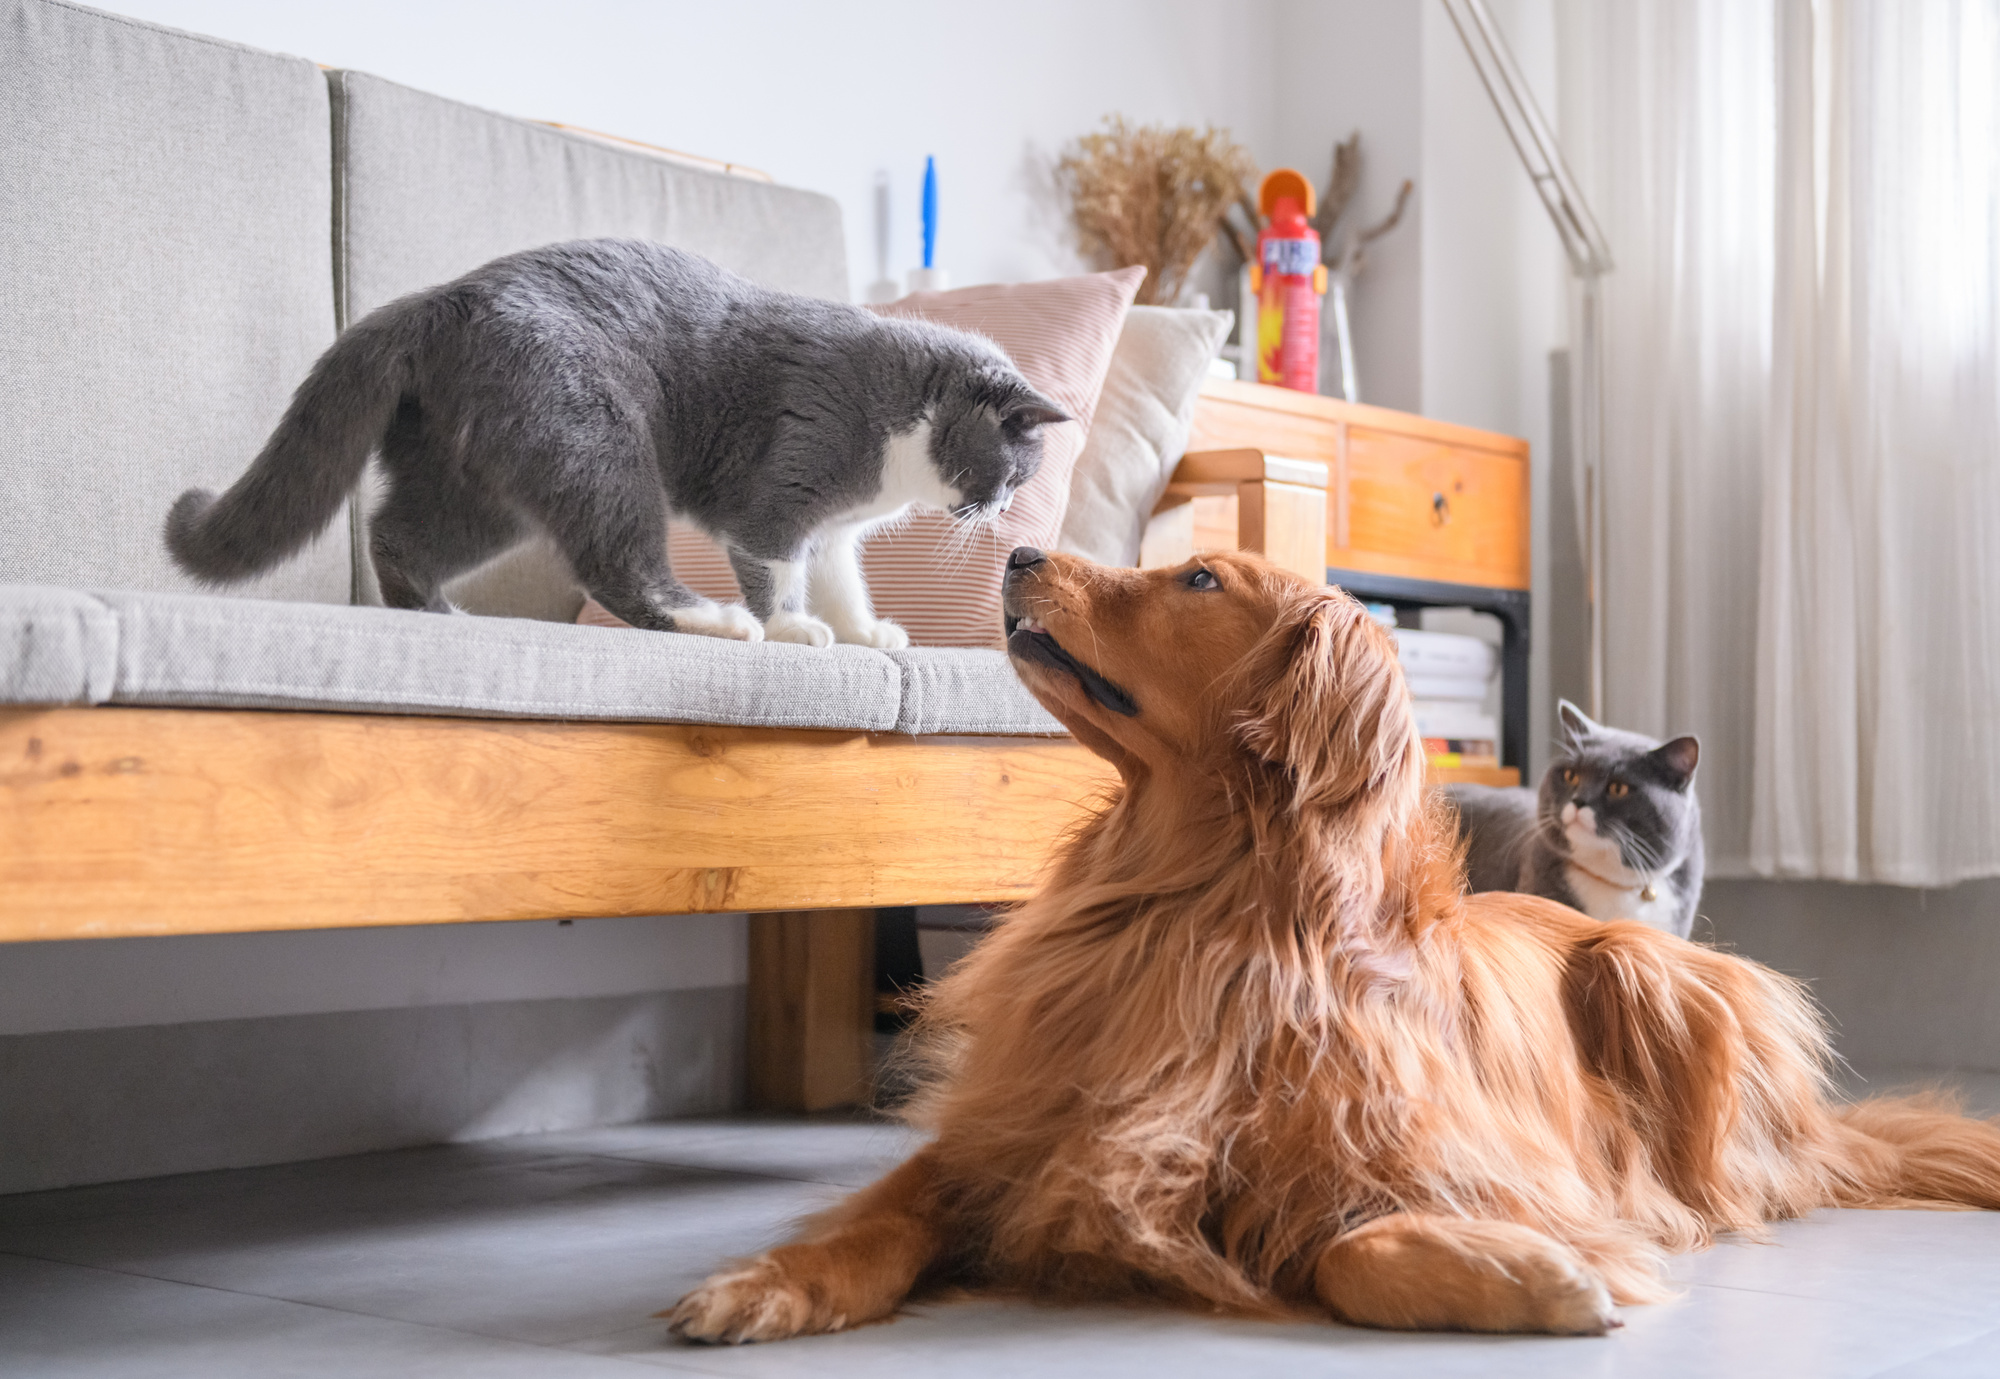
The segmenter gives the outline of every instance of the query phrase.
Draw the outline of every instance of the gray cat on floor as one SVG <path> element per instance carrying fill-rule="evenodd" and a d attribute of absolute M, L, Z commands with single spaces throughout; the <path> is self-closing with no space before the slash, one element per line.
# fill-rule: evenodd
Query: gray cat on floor
<path fill-rule="evenodd" d="M 1684 938 L 1689 935 L 1703 884 L 1704 855 L 1694 777 L 1699 755 L 1698 739 L 1683 735 L 1663 744 L 1642 735 L 1598 725 L 1565 699 L 1558 706 L 1565 737 L 1536 794 L 1524 787 L 1509 789 L 1464 785 L 1446 787 L 1458 810 L 1471 891 L 1520 891 L 1553 899 L 1600 920 L 1634 919 Z"/>
<path fill-rule="evenodd" d="M 330 523 L 376 453 L 388 492 L 370 519 L 371 556 L 390 607 L 448 611 L 443 586 L 538 531 L 546 533 L 599 604 L 636 627 L 756 640 L 907 646 L 903 629 L 874 617 L 856 551 L 863 535 L 919 504 L 974 522 L 994 519 L 1041 464 L 1043 426 L 1068 420 L 992 342 L 970 333 L 759 287 L 694 255 L 649 242 L 605 239 L 553 245 L 500 258 L 453 282 L 392 301 L 349 328 L 319 359 L 251 468 L 222 497 L 191 489 L 170 510 L 165 541 L 184 570 L 213 584 L 244 580 L 297 552 Z M 749 608 L 711 603 L 683 586 L 669 568 L 665 523 L 670 511 L 704 529 L 727 551 Z"/>

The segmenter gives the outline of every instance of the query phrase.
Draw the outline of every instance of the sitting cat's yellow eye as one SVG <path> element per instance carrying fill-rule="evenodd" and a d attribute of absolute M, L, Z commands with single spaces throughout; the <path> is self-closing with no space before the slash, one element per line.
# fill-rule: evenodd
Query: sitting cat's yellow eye
<path fill-rule="evenodd" d="M 1607 794 L 1613 798 L 1622 798 L 1629 794 L 1630 788 L 1627 783 L 1614 781 L 1607 786 Z"/>
<path fill-rule="evenodd" d="M 1561 772 L 1561 778 L 1566 785 L 1574 787 L 1580 780 L 1580 773 L 1572 768 L 1564 768 Z"/>

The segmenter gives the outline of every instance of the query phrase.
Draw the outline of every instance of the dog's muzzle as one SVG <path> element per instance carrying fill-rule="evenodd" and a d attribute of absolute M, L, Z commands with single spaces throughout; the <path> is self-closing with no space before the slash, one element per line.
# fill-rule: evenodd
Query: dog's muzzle
<path fill-rule="evenodd" d="M 1130 694 L 1064 649 L 1032 613 L 1025 611 L 1030 597 L 1029 588 L 1047 559 L 1043 552 L 1032 547 L 1018 547 L 1009 555 L 1003 581 L 1003 623 L 1008 654 L 1018 660 L 1040 665 L 1072 675 L 1096 704 L 1128 718 L 1138 714 L 1138 707 Z"/>

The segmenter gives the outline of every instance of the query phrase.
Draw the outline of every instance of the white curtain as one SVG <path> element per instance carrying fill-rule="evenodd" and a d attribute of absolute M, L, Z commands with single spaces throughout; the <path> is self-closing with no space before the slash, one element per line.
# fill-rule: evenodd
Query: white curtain
<path fill-rule="evenodd" d="M 1618 262 L 1606 290 L 1606 709 L 1609 720 L 1656 733 L 1693 730 L 1703 736 L 1702 788 L 1714 874 L 1812 876 L 1933 886 L 2000 872 L 2000 151 L 2000 0 L 1578 0 L 1562 10 L 1563 125 Z"/>

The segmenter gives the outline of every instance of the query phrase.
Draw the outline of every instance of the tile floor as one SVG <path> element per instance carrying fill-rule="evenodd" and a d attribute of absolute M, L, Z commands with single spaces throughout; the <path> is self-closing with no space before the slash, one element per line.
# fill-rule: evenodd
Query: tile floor
<path fill-rule="evenodd" d="M 925 1306 L 887 1326 L 769 1346 L 717 1350 L 678 1345 L 650 1317 L 721 1259 L 771 1241 L 791 1219 L 876 1176 L 908 1147 L 900 1129 L 865 1121 L 762 1121 L 746 1118 L 609 1128 L 0 1198 L 0 1375 L 50 1379 L 187 1376 L 203 1379 L 431 1379 L 444 1376 L 601 1379 L 659 1373 L 759 1376 L 931 1375 L 1224 1376 L 1599 1376 L 2000 1376 L 2000 1214 L 1830 1212 L 1779 1228 L 1773 1245 L 1728 1244 L 1676 1263 L 1686 1294 L 1670 1304 L 1626 1310 L 1626 1329 L 1600 1340 L 1392 1335 L 1332 1326 L 1231 1323 L 1159 1311 L 966 1302 Z"/>

